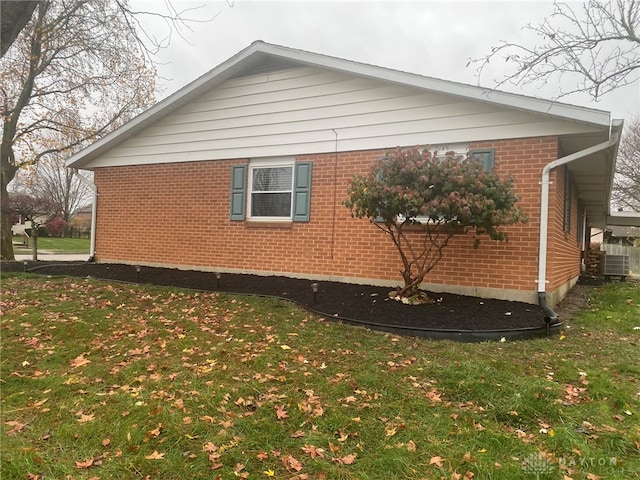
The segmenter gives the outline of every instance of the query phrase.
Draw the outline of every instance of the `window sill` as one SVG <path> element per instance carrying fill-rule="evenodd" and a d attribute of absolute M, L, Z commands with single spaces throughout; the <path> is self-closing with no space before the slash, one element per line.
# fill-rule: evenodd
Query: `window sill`
<path fill-rule="evenodd" d="M 292 221 L 265 221 L 249 220 L 245 222 L 246 228 L 254 228 L 277 229 L 292 229 L 293 223 Z"/>

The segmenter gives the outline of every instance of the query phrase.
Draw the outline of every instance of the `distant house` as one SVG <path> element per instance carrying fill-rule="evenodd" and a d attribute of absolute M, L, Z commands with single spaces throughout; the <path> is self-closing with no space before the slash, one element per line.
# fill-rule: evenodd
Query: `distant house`
<path fill-rule="evenodd" d="M 626 226 L 608 226 L 604 232 L 604 237 L 605 243 L 612 245 L 631 246 L 640 246 L 640 227 Z"/>
<path fill-rule="evenodd" d="M 14 215 L 11 230 L 13 236 L 23 236 L 26 232 L 30 232 L 33 223 L 29 220 L 25 220 L 21 215 Z M 46 216 L 41 216 L 36 219 L 37 223 L 44 225 L 50 217 Z"/>
<path fill-rule="evenodd" d="M 94 205 L 90 204 L 78 209 L 70 220 L 68 226 L 70 228 L 70 232 L 73 236 L 77 236 L 88 235 L 91 229 L 92 213 L 93 206 Z"/>
<path fill-rule="evenodd" d="M 455 235 L 438 267 L 427 277 L 426 289 L 554 305 L 578 279 L 591 226 L 603 228 L 607 222 L 611 182 L 622 124 L 606 112 L 417 75 L 260 42 L 256 42 L 104 138 L 67 160 L 68 167 L 92 170 L 98 193 L 94 257 L 98 261 L 295 277 L 393 286 L 401 283 L 399 255 L 388 238 L 367 220 L 354 219 L 343 205 L 347 185 L 354 173 L 366 173 L 376 159 L 398 146 L 426 145 L 475 154 L 501 176 L 512 175 L 529 223 L 508 227 L 509 244 L 485 239 L 476 251 L 470 234 Z"/>

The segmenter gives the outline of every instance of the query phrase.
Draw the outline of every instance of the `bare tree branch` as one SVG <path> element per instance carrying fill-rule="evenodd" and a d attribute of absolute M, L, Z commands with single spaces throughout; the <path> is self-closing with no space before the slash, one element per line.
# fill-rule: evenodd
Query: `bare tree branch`
<path fill-rule="evenodd" d="M 627 127 L 621 141 L 618 153 L 612 200 L 614 207 L 625 210 L 640 211 L 640 119 L 637 119 Z"/>
<path fill-rule="evenodd" d="M 478 66 L 477 73 L 479 81 L 491 61 L 500 60 L 512 66 L 512 72 L 496 83 L 497 87 L 508 83 L 518 86 L 539 82 L 555 77 L 562 79 L 561 85 L 569 87 L 561 91 L 558 97 L 580 92 L 586 92 L 596 99 L 618 88 L 637 81 L 633 73 L 640 68 L 640 36 L 636 33 L 640 27 L 640 3 L 636 0 L 619 0 L 611 1 L 589 0 L 576 10 L 566 3 L 555 1 L 554 12 L 539 25 L 527 24 L 523 29 L 534 33 L 541 39 L 541 43 L 533 48 L 504 40 L 486 56 L 468 61 Z"/>
<path fill-rule="evenodd" d="M 0 61 L 0 120 L 2 124 L 2 141 L 0 145 L 0 203 L 8 202 L 8 187 L 19 168 L 32 165 L 59 153 L 74 151 L 118 127 L 151 105 L 154 101 L 156 72 L 154 54 L 169 45 L 171 33 L 176 32 L 181 36 L 190 23 L 211 21 L 190 18 L 189 14 L 197 9 L 176 10 L 169 0 L 165 0 L 165 13 L 132 11 L 127 0 L 38 0 L 31 14 Z M 168 28 L 168 37 L 159 40 L 146 32 L 140 18 L 145 15 L 164 19 Z M 2 212 L 0 255 L 1 259 L 12 259 L 11 219 Z"/>

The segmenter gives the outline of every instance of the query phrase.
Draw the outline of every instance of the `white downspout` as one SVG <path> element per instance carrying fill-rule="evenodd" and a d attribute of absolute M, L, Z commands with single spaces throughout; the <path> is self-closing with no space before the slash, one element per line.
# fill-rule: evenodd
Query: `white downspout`
<path fill-rule="evenodd" d="M 97 186 L 92 182 L 88 179 L 79 173 L 78 169 L 73 169 L 75 173 L 80 180 L 91 188 L 92 192 L 92 211 L 91 222 L 90 245 L 90 254 L 89 261 L 91 262 L 95 261 L 95 244 L 96 234 L 97 212 L 97 205 L 98 195 Z"/>
<path fill-rule="evenodd" d="M 556 313 L 546 304 L 546 274 L 547 252 L 548 216 L 549 199 L 550 171 L 555 168 L 572 162 L 579 159 L 614 146 L 618 141 L 620 133 L 616 129 L 609 140 L 580 151 L 555 160 L 545 165 L 542 171 L 541 184 L 540 230 L 538 276 L 537 282 L 538 286 L 538 300 L 541 307 L 549 317 L 544 320 L 552 321 L 556 321 L 558 317 Z"/>
<path fill-rule="evenodd" d="M 586 253 L 590 246 L 587 243 L 586 237 L 587 233 L 587 221 L 586 208 L 583 208 L 581 223 L 580 239 L 581 239 L 580 243 L 582 259 L 581 262 L 581 272 L 586 272 Z"/>

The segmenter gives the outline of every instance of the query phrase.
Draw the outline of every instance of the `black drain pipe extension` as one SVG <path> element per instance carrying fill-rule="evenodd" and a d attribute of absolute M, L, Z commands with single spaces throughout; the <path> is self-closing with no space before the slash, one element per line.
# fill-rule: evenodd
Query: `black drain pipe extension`
<path fill-rule="evenodd" d="M 541 308 L 545 314 L 545 318 L 544 319 L 545 323 L 549 326 L 559 321 L 559 317 L 555 311 L 546 303 L 546 296 L 545 292 L 538 292 L 538 303 Z"/>

